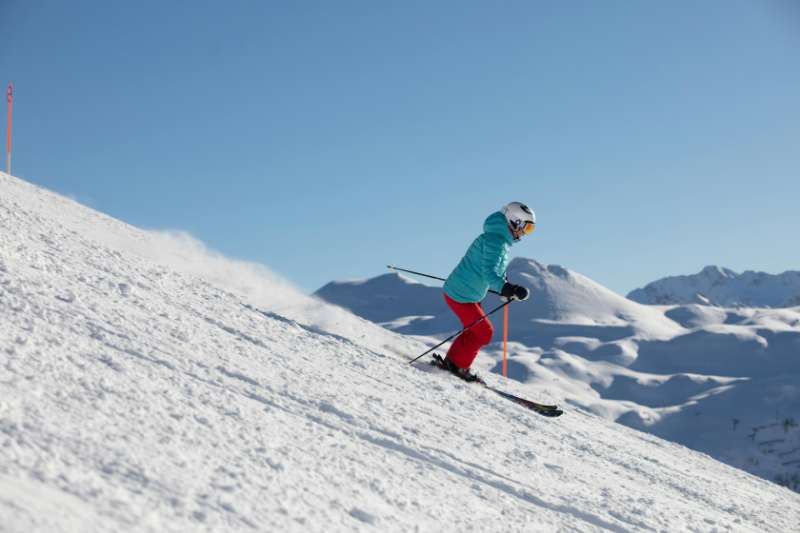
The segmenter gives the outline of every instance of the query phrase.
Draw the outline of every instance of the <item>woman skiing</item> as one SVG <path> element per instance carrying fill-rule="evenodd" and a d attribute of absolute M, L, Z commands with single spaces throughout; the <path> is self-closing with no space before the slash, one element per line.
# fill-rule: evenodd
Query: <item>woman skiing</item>
<path fill-rule="evenodd" d="M 447 304 L 466 327 L 484 316 L 480 303 L 490 289 L 509 299 L 527 300 L 530 292 L 525 287 L 509 283 L 506 278 L 506 270 L 509 260 L 508 253 L 511 245 L 535 229 L 535 213 L 521 202 L 511 202 L 500 211 L 492 213 L 484 222 L 483 233 L 476 238 L 444 284 L 444 297 Z M 479 381 L 478 376 L 469 370 L 481 347 L 489 343 L 494 332 L 489 319 L 483 319 L 465 331 L 454 341 L 442 363 L 443 367 L 466 381 Z"/>

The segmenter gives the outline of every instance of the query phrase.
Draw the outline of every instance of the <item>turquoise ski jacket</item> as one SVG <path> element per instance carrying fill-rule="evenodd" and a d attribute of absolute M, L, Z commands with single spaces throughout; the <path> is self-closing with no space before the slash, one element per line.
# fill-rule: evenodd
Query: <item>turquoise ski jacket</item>
<path fill-rule="evenodd" d="M 501 211 L 490 214 L 484 222 L 484 232 L 474 240 L 464 256 L 447 279 L 444 285 L 444 291 L 451 298 L 460 303 L 470 303 L 482 301 L 486 296 L 489 289 L 500 292 L 506 280 L 505 275 L 509 260 L 508 252 L 514 241 L 505 217 Z"/>

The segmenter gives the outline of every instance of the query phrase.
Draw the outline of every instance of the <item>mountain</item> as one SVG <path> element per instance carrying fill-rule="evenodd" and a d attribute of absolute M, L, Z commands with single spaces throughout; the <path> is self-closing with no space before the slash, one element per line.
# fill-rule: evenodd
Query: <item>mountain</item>
<path fill-rule="evenodd" d="M 531 288 L 531 299 L 510 306 L 508 377 L 534 388 L 567 397 L 593 413 L 688 446 L 763 477 L 800 489 L 800 432 L 793 423 L 800 418 L 800 308 L 774 309 L 713 307 L 706 305 L 651 306 L 631 301 L 583 275 L 563 267 L 517 257 L 510 263 L 508 278 Z M 441 299 L 441 288 L 415 285 L 392 274 L 356 283 L 330 283 L 316 295 L 394 330 L 433 343 L 461 327 L 449 311 L 436 306 Z M 501 373 L 502 345 L 499 333 L 473 365 L 482 372 Z M 765 447 L 752 436 L 762 427 L 774 428 L 774 434 L 763 442 L 780 441 Z M 492 316 L 496 332 L 502 331 L 501 317 Z M 380 279 L 380 299 L 370 300 Z M 498 301 L 488 297 L 483 307 L 490 309 Z"/>
<path fill-rule="evenodd" d="M 557 265 L 546 265 L 530 259 L 516 258 L 509 263 L 508 274 L 510 280 L 527 285 L 536 296 L 522 305 L 514 304 L 511 310 L 510 340 L 531 345 L 550 344 L 566 330 L 573 334 L 584 333 L 589 337 L 612 338 L 640 335 L 650 338 L 664 338 L 675 334 L 682 328 L 657 310 L 626 299 L 585 276 Z M 461 327 L 444 302 L 441 288 L 428 286 L 415 282 L 404 276 L 392 273 L 366 280 L 330 282 L 316 292 L 316 296 L 328 302 L 345 308 L 363 318 L 385 326 L 394 331 L 412 335 L 442 334 Z M 487 310 L 499 304 L 500 300 L 490 294 L 484 304 Z M 501 326 L 499 316 L 494 316 L 492 320 L 496 328 Z"/>
<path fill-rule="evenodd" d="M 208 280 L 224 272 L 256 272 L 244 265 L 214 255 L 205 267 L 174 260 L 184 248 L 160 235 L 130 227 L 66 199 L 0 173 L 0 455 L 0 530 L 6 532 L 112 531 L 379 531 L 682 530 L 790 531 L 800 520 L 800 496 L 698 453 L 585 412 L 566 397 L 546 397 L 522 384 L 502 383 L 509 391 L 567 405 L 565 416 L 549 420 L 424 365 L 411 368 L 399 354 L 416 343 L 386 330 L 381 338 L 387 349 L 372 348 L 375 326 L 336 311 L 330 323 L 344 329 L 348 337 L 265 310 L 271 293 L 278 307 L 292 301 L 295 290 L 263 273 L 258 305 L 237 292 L 245 281 L 227 279 L 228 287 Z M 317 317 L 330 308 L 317 300 Z"/>
<path fill-rule="evenodd" d="M 749 271 L 739 274 L 729 269 L 713 266 L 707 266 L 698 274 L 668 277 L 653 282 L 628 294 L 629 299 L 644 304 L 665 305 L 698 303 L 726 307 L 757 307 L 778 308 L 800 306 L 800 271 L 789 271 L 776 275 L 760 272 Z"/>
<path fill-rule="evenodd" d="M 399 333 L 428 334 L 439 333 L 453 328 L 457 323 L 448 316 L 448 308 L 443 298 L 441 290 L 417 282 L 395 272 L 364 280 L 330 282 L 314 293 L 316 297 L 346 309 L 358 316 L 379 324 Z"/>

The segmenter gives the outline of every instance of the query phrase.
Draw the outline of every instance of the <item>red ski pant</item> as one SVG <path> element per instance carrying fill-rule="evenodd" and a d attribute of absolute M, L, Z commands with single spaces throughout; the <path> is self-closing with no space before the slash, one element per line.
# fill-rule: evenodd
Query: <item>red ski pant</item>
<path fill-rule="evenodd" d="M 463 333 L 453 342 L 447 354 L 448 358 L 460 368 L 469 368 L 476 357 L 480 348 L 489 343 L 493 334 L 493 327 L 488 318 L 479 322 Z M 460 303 L 452 299 L 448 295 L 444 294 L 445 301 L 452 311 L 457 315 L 465 328 L 485 315 L 479 303 Z"/>

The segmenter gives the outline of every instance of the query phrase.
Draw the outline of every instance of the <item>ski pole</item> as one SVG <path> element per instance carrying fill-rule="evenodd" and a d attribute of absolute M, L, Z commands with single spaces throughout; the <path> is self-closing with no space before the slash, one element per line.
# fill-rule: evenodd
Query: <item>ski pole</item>
<path fill-rule="evenodd" d="M 409 364 L 416 362 L 416 361 L 454 338 L 468 330 L 480 322 L 486 319 L 491 315 L 510 304 L 516 298 L 511 298 L 506 301 L 478 319 L 452 335 L 443 341 L 418 356 L 409 362 Z"/>
<path fill-rule="evenodd" d="M 9 83 L 7 90 L 7 103 L 8 107 L 7 122 L 7 135 L 6 158 L 6 173 L 11 176 L 11 145 L 12 123 L 13 97 L 13 84 Z"/>
<path fill-rule="evenodd" d="M 412 274 L 440 281 L 446 281 L 446 279 L 439 277 L 426 274 L 418 272 L 397 267 L 391 265 L 387 265 L 388 269 Z M 496 291 L 489 289 L 491 290 L 487 291 L 500 296 L 500 293 Z"/>
<path fill-rule="evenodd" d="M 391 265 L 387 265 L 387 269 L 403 272 L 412 274 L 424 277 L 441 281 L 446 281 L 446 279 L 439 277 L 426 274 L 418 272 L 397 267 Z"/>

